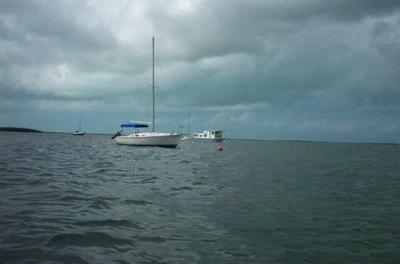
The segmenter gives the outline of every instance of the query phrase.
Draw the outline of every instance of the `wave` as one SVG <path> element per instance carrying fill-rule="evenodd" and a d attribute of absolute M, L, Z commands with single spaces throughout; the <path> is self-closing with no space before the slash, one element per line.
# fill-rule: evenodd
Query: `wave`
<path fill-rule="evenodd" d="M 102 232 L 88 232 L 84 233 L 64 233 L 58 234 L 51 238 L 46 244 L 46 246 L 53 247 L 77 246 L 84 247 L 90 247 L 94 246 L 99 247 L 113 247 L 117 245 L 126 245 L 131 246 L 132 242 L 126 239 L 118 238 Z"/>

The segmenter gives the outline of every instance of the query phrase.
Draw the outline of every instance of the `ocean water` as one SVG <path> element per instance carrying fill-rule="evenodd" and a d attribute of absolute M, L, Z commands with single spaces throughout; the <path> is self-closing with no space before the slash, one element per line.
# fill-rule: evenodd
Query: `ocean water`
<path fill-rule="evenodd" d="M 400 145 L 386 144 L 356 144 L 230 140 L 220 143 L 183 141 L 177 149 L 143 148 L 117 145 L 106 135 L 88 135 L 81 137 L 64 134 L 38 134 L 1 132 L 0 138 L 0 263 L 316 263 L 400 263 Z M 223 145 L 224 151 L 216 151 L 217 145 Z"/>

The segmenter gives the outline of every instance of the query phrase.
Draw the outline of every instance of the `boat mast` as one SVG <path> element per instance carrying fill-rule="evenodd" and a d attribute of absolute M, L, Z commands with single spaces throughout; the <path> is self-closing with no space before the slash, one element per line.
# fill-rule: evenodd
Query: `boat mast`
<path fill-rule="evenodd" d="M 187 135 L 189 135 L 189 111 L 187 114 Z"/>
<path fill-rule="evenodd" d="M 154 37 L 153 35 L 152 42 L 152 87 L 153 105 L 152 122 L 152 130 L 154 133 L 155 129 L 155 91 L 154 68 Z"/>

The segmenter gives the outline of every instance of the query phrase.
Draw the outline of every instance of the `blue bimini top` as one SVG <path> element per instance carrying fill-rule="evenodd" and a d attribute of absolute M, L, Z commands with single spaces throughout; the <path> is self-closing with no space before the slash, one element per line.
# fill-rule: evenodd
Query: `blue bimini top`
<path fill-rule="evenodd" d="M 121 128 L 145 128 L 149 127 L 149 125 L 145 123 L 141 123 L 133 122 L 131 123 L 121 124 Z"/>

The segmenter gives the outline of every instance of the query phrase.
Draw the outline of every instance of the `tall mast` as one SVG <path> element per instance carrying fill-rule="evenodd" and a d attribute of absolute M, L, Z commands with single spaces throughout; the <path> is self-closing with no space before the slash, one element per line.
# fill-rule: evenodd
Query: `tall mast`
<path fill-rule="evenodd" d="M 152 130 L 154 133 L 155 129 L 155 86 L 154 69 L 154 37 L 153 35 L 152 42 L 152 87 L 153 105 L 152 122 Z"/>
<path fill-rule="evenodd" d="M 187 114 L 187 135 L 189 135 L 189 111 Z"/>

